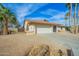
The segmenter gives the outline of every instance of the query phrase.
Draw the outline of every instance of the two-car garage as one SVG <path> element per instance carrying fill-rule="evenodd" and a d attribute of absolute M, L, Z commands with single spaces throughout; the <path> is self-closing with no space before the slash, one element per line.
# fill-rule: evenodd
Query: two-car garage
<path fill-rule="evenodd" d="M 38 30 L 36 30 L 38 34 L 45 33 L 52 33 L 53 31 L 53 27 L 52 27 L 49 25 L 40 25 L 36 26 L 36 28 Z"/>

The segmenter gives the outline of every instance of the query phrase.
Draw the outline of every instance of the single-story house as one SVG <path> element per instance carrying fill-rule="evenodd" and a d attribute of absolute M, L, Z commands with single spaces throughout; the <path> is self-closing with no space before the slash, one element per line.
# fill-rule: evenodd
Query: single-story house
<path fill-rule="evenodd" d="M 25 20 L 24 23 L 24 31 L 27 33 L 40 34 L 41 34 L 45 33 L 43 34 L 48 33 L 58 32 L 62 30 L 65 30 L 64 26 L 60 24 L 53 23 L 51 22 L 45 21 L 41 20 L 43 21 L 39 20 Z"/>

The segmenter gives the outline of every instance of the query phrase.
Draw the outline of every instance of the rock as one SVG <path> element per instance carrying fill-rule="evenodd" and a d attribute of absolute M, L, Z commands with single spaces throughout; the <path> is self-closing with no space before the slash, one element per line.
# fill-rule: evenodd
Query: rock
<path fill-rule="evenodd" d="M 62 50 L 59 49 L 58 52 L 59 56 L 62 56 L 63 54 Z"/>
<path fill-rule="evenodd" d="M 50 50 L 48 45 L 43 45 L 45 44 L 41 45 L 38 45 L 33 47 L 29 53 L 29 56 L 50 56 Z"/>
<path fill-rule="evenodd" d="M 34 45 L 33 47 L 29 48 L 25 54 L 27 56 L 62 56 L 66 55 L 66 53 L 64 49 L 63 48 L 61 49 L 58 48 L 58 49 L 55 47 L 50 46 L 48 45 L 42 44 L 40 45 Z"/>

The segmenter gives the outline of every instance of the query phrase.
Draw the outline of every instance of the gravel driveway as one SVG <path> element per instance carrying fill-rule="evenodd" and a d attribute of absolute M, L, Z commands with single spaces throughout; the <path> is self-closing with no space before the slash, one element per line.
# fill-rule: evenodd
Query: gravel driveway
<path fill-rule="evenodd" d="M 68 33 L 55 33 L 51 34 L 48 34 L 40 35 L 54 41 L 65 46 L 66 47 L 72 49 L 73 52 L 75 56 L 79 56 L 79 35 L 76 35 Z"/>

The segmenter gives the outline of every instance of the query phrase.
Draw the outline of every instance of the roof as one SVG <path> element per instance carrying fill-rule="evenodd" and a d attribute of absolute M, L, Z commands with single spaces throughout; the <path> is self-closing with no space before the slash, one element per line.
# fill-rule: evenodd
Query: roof
<path fill-rule="evenodd" d="M 29 24 L 41 24 L 44 25 L 42 24 L 46 25 L 50 25 L 59 26 L 63 26 L 65 25 L 55 23 L 42 20 L 25 20 L 25 22 L 27 22 Z"/>

